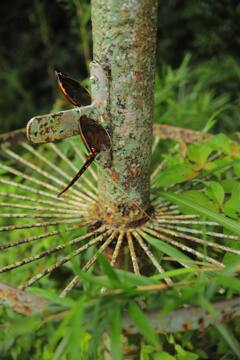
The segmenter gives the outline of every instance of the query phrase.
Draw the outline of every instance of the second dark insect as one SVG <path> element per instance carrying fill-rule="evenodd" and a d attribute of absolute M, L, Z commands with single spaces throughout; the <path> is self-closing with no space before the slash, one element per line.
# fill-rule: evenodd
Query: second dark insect
<path fill-rule="evenodd" d="M 88 156 L 85 162 L 78 172 L 71 181 L 57 196 L 60 196 L 73 186 L 73 185 L 81 176 L 91 164 L 99 153 L 106 150 L 110 149 L 111 145 L 110 139 L 109 135 L 103 126 L 102 126 L 92 119 L 91 119 L 86 116 L 81 116 L 79 120 L 80 135 L 85 145 L 89 152 Z M 89 93 L 79 82 L 68 77 L 64 75 L 59 71 L 55 71 L 58 82 L 59 87 L 64 96 L 75 106 L 85 106 L 91 104 L 91 97 Z"/>

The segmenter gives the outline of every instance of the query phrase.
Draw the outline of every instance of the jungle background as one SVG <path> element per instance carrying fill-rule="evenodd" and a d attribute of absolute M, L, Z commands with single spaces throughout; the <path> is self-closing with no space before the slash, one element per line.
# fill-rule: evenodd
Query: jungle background
<path fill-rule="evenodd" d="M 240 37 L 239 33 L 240 15 L 240 2 L 236 0 L 201 0 L 197 1 L 183 0 L 159 1 L 159 8 L 155 97 L 155 122 L 200 130 L 207 130 L 214 133 L 223 132 L 229 135 L 238 134 L 240 123 Z M 0 117 L 1 133 L 24 127 L 29 119 L 33 116 L 70 108 L 59 92 L 53 70 L 57 69 L 89 86 L 89 66 L 92 56 L 91 21 L 90 2 L 86 0 L 58 0 L 46 1 L 18 0 L 11 4 L 5 1 L 0 2 Z M 79 324 L 82 320 L 80 299 L 74 303 L 71 313 L 61 323 L 53 324 L 50 320 L 44 321 L 36 317 L 26 319 L 7 309 L 1 309 L 0 334 L 0 359 L 81 359 L 80 354 L 91 342 L 92 355 L 101 337 L 98 333 L 90 342 L 90 335 L 86 331 L 79 344 Z M 154 341 L 142 342 L 141 359 L 184 360 L 207 359 L 237 359 L 236 341 L 239 337 L 239 321 L 231 326 L 235 336 L 231 332 L 210 330 L 205 335 L 192 332 L 188 334 L 162 335 L 161 340 L 165 351 L 161 358 L 153 349 Z M 174 292 L 164 299 L 164 304 L 171 300 Z M 21 271 L 26 271 L 19 269 L 17 277 L 21 278 Z M 185 298 L 192 297 L 189 292 Z M 51 279 L 49 286 L 53 283 Z"/>
<path fill-rule="evenodd" d="M 155 117 L 156 121 L 201 130 L 211 116 L 216 120 L 215 130 L 231 132 L 239 128 L 239 79 L 240 75 L 239 54 L 240 37 L 238 30 L 240 15 L 240 6 L 238 0 L 202 0 L 195 2 L 184 0 L 159 1 L 156 97 Z M 89 66 L 92 54 L 90 1 L 76 0 L 33 1 L 22 0 L 15 2 L 13 8 L 6 2 L 1 2 L 0 9 L 1 16 L 0 33 L 0 92 L 1 132 L 23 127 L 30 118 L 36 114 L 43 114 L 65 106 L 58 90 L 53 69 L 58 69 L 67 74 L 88 84 Z"/>

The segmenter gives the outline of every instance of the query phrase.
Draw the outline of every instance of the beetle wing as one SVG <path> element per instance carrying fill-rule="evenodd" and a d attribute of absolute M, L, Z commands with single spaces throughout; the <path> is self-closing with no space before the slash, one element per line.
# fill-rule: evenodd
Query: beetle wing
<path fill-rule="evenodd" d="M 60 89 L 63 94 L 70 102 L 71 103 L 76 106 L 83 106 L 90 105 L 91 103 L 91 98 L 90 94 L 87 89 L 86 89 L 77 81 L 66 76 L 60 72 L 56 71 L 55 72 L 55 73 L 58 83 Z"/>
<path fill-rule="evenodd" d="M 90 118 L 86 116 L 82 116 L 80 119 L 80 133 L 83 140 L 87 148 L 90 152 L 93 151 L 99 152 L 104 151 L 110 149 L 111 145 L 110 138 L 108 133 L 103 126 L 102 126 L 95 121 Z"/>

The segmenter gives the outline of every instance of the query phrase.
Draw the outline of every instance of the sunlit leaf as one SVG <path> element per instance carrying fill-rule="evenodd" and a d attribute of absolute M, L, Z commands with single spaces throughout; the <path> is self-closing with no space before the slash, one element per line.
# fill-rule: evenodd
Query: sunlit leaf
<path fill-rule="evenodd" d="M 195 360 L 199 359 L 199 356 L 195 353 L 188 351 L 187 351 L 184 349 L 178 344 L 176 344 L 175 347 L 175 349 L 177 353 L 177 359 L 180 360 Z"/>
<path fill-rule="evenodd" d="M 188 157 L 189 159 L 197 164 L 198 164 L 199 168 L 201 168 L 207 160 L 212 151 L 213 151 L 211 147 L 208 145 L 204 143 L 200 144 L 191 144 L 188 148 L 188 153 L 187 151 Z"/>
<path fill-rule="evenodd" d="M 206 191 L 205 191 L 208 196 L 209 197 L 214 200 L 220 205 L 218 206 L 222 206 L 224 199 L 224 190 L 222 186 L 218 182 L 214 181 L 211 181 L 207 183 L 207 186 Z"/>
<path fill-rule="evenodd" d="M 180 165 L 175 165 L 165 170 L 161 171 L 157 177 L 156 182 L 156 184 L 160 187 L 170 186 L 171 185 L 183 182 L 196 176 L 197 174 L 192 168 L 190 165 L 182 164 L 178 164 Z"/>
<path fill-rule="evenodd" d="M 207 141 L 207 142 L 211 147 L 211 148 L 215 150 L 224 152 L 226 154 L 230 154 L 231 152 L 231 140 L 224 134 L 219 134 L 212 137 L 212 138 Z"/>

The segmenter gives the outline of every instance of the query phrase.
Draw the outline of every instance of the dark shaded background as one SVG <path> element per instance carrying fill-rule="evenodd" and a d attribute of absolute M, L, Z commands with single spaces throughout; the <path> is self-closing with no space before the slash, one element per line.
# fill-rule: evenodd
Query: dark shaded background
<path fill-rule="evenodd" d="M 88 65 L 91 58 L 91 37 L 90 2 L 86 0 L 34 0 L 20 0 L 11 4 L 6 1 L 0 2 L 0 12 L 1 16 L 0 29 L 0 118 L 1 132 L 23 127 L 32 116 L 67 107 L 61 98 L 53 74 L 54 67 L 72 76 L 82 80 L 88 78 Z M 213 92 L 213 98 L 225 96 L 225 100 L 221 102 L 222 106 L 228 104 L 227 117 L 218 122 L 217 130 L 233 131 L 237 129 L 240 122 L 238 114 L 240 88 L 239 81 L 240 76 L 239 53 L 240 39 L 239 35 L 240 13 L 240 2 L 235 0 L 201 0 L 197 1 L 183 0 L 159 0 L 159 7 L 157 68 L 160 80 L 158 92 L 163 88 L 166 80 L 166 65 L 173 70 L 180 67 L 186 53 L 191 54 L 186 73 L 188 97 L 192 94 L 191 86 L 205 77 L 204 91 Z M 156 111 L 158 119 L 163 118 L 165 123 L 169 121 L 163 116 L 168 105 L 160 103 Z M 185 114 L 183 124 L 195 128 L 202 128 L 202 122 L 193 118 L 184 124 Z M 172 111 L 170 122 L 181 125 Z M 211 102 L 206 116 L 210 117 Z M 178 87 L 178 94 L 180 85 L 177 81 L 174 86 Z M 176 103 L 178 98 L 176 93 Z"/>

